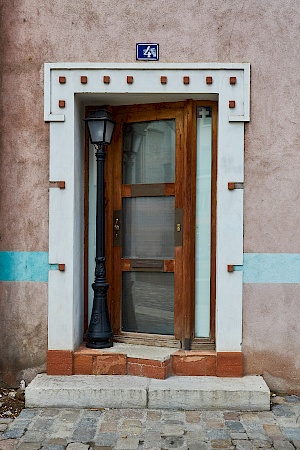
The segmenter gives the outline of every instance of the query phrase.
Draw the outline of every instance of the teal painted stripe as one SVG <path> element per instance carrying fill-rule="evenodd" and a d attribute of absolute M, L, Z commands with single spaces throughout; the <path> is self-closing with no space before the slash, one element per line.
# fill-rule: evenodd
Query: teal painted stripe
<path fill-rule="evenodd" d="M 294 254 L 278 253 L 274 254 L 266 253 L 244 253 L 244 266 L 235 266 L 237 270 L 243 270 L 243 283 L 300 283 L 300 254 Z"/>
<path fill-rule="evenodd" d="M 0 281 L 23 281 L 48 282 L 48 271 L 54 269 L 58 269 L 58 265 L 49 265 L 48 260 L 49 256 L 48 252 L 0 252 Z"/>
<path fill-rule="evenodd" d="M 237 271 L 243 271 L 243 283 L 300 283 L 300 254 L 289 254 L 283 253 L 279 254 L 261 253 L 244 253 L 244 265 L 237 265 L 233 267 Z M 0 281 L 24 281 L 47 282 L 49 270 L 58 270 L 58 264 L 49 264 L 48 261 L 49 256 L 48 252 L 0 252 Z"/>

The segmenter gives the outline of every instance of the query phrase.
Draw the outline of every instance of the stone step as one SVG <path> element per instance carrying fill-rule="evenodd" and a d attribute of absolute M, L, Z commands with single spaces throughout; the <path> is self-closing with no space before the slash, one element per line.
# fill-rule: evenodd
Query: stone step
<path fill-rule="evenodd" d="M 247 376 L 240 378 L 233 378 L 173 376 L 165 380 L 152 379 L 126 375 L 122 376 L 116 375 L 89 375 L 51 376 L 44 374 L 40 374 L 27 386 L 25 394 L 25 404 L 27 408 L 40 408 L 44 407 L 59 408 L 138 408 L 161 409 L 206 410 L 220 410 L 257 411 L 270 410 L 270 390 L 261 376 Z"/>

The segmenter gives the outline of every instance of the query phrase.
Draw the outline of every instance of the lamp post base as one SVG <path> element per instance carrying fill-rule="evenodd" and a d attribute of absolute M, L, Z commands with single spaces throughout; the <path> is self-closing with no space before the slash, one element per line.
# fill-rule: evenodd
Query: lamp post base
<path fill-rule="evenodd" d="M 106 342 L 90 341 L 91 342 L 87 342 L 86 345 L 87 348 L 98 349 L 102 349 L 109 348 L 113 346 L 113 343 L 111 342 Z"/>
<path fill-rule="evenodd" d="M 113 346 L 111 339 L 113 335 L 110 324 L 109 319 L 107 303 L 107 291 L 109 286 L 106 282 L 104 277 L 104 281 L 100 282 L 96 281 L 93 283 L 92 287 L 94 291 L 94 296 L 92 313 L 87 335 L 87 340 L 86 347 L 95 349 L 108 348 Z M 105 259 L 102 257 L 102 261 L 104 264 Z"/>

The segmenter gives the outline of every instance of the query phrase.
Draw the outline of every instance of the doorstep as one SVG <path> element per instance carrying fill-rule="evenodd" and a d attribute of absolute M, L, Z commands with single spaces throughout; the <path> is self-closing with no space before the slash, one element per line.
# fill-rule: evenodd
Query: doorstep
<path fill-rule="evenodd" d="M 104 349 L 89 349 L 83 344 L 76 351 L 56 350 L 47 350 L 47 375 L 132 375 L 160 379 L 166 379 L 172 375 L 183 376 L 209 376 L 232 377 L 243 377 L 243 361 L 242 352 L 226 352 L 186 350 L 179 350 L 174 348 L 115 343 L 112 348 Z"/>
<path fill-rule="evenodd" d="M 166 380 L 161 380 L 142 377 L 135 377 L 128 375 L 96 376 L 86 375 L 58 376 L 51 376 L 44 374 L 39 374 L 27 387 L 25 393 L 25 407 L 30 408 L 136 408 L 161 409 L 208 410 L 265 411 L 270 410 L 270 390 L 261 376 L 247 376 L 240 378 L 198 377 L 182 376 L 172 376 Z"/>

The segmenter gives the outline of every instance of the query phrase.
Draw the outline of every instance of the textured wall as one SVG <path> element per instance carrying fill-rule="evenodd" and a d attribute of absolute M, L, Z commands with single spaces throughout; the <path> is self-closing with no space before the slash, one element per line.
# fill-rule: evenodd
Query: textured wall
<path fill-rule="evenodd" d="M 299 139 L 300 131 L 297 107 L 300 99 L 299 80 L 299 27 L 300 11 L 297 0 L 276 0 L 265 2 L 258 0 L 187 1 L 127 0 L 116 2 L 105 0 L 83 0 L 40 2 L 36 0 L 12 0 L 1 4 L 1 64 L 0 129 L 1 133 L 0 172 L 0 251 L 48 251 L 48 180 L 49 138 L 48 125 L 43 122 L 43 62 L 84 61 L 135 62 L 135 42 L 160 42 L 160 62 L 202 62 L 206 61 L 251 62 L 251 122 L 246 125 L 245 145 L 245 252 L 286 253 L 300 253 L 299 200 L 298 178 L 299 170 Z M 299 332 L 297 299 L 300 293 L 300 285 L 244 285 L 244 347 L 247 373 L 263 372 L 267 374 L 272 388 L 296 389 L 295 379 L 299 365 L 299 344 L 295 338 Z M 0 371 L 12 372 L 15 365 L 19 372 L 28 367 L 39 367 L 44 357 L 46 345 L 46 333 L 47 297 L 45 285 L 38 286 L 34 283 L 5 283 L 0 292 L 1 314 L 4 318 L 17 307 L 23 313 L 15 315 L 13 325 L 4 331 L 11 334 L 11 350 L 0 361 Z M 21 354 L 16 334 L 23 327 L 35 336 Z M 288 371 L 282 371 L 281 362 L 284 354 Z M 31 311 L 38 309 L 34 324 Z M 265 319 L 257 320 L 257 309 Z M 23 307 L 29 298 L 30 308 Z"/>

